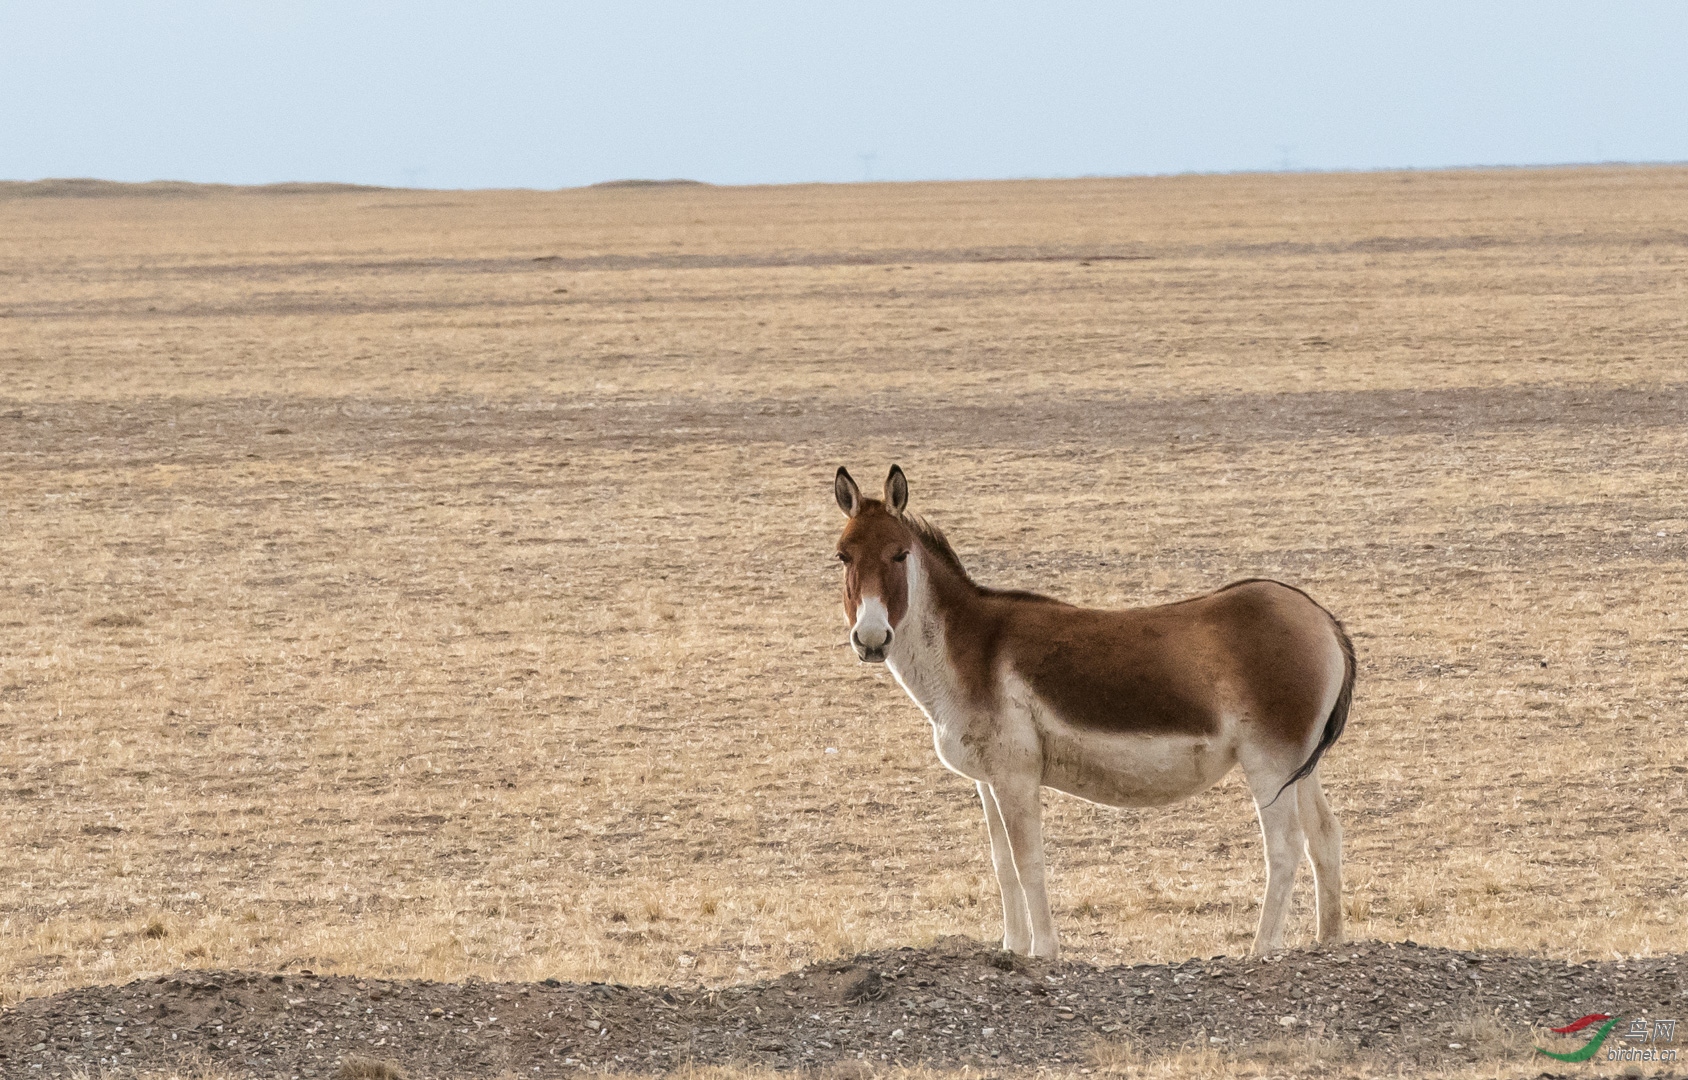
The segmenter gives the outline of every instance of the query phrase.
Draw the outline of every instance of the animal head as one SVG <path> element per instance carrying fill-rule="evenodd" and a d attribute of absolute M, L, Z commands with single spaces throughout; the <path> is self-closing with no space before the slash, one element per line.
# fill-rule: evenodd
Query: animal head
<path fill-rule="evenodd" d="M 899 466 L 891 465 L 881 499 L 866 498 L 845 468 L 839 467 L 835 479 L 835 498 L 848 520 L 837 544 L 837 555 L 845 570 L 844 609 L 851 626 L 850 643 L 860 660 L 871 663 L 884 662 L 896 632 L 908 609 L 909 593 L 908 560 L 917 543 L 916 535 L 902 517 L 908 498 L 907 480 Z"/>

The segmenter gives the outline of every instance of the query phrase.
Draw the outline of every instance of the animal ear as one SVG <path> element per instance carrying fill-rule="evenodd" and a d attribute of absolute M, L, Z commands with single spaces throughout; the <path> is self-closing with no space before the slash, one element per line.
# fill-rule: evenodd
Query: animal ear
<path fill-rule="evenodd" d="M 893 464 L 890 468 L 885 484 L 884 500 L 893 512 L 899 514 L 906 508 L 908 497 L 908 487 L 905 475 L 898 465 Z"/>
<path fill-rule="evenodd" d="M 847 517 L 855 517 L 863 504 L 863 497 L 858 486 L 845 468 L 840 466 L 835 477 L 835 497 L 840 508 Z"/>

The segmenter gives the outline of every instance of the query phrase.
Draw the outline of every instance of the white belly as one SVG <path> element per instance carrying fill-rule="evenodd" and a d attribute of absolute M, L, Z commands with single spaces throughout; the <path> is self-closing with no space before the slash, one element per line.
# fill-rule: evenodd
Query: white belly
<path fill-rule="evenodd" d="M 1162 805 L 1183 799 L 1211 787 L 1230 771 L 1237 761 L 1233 740 L 1220 736 L 1212 737 L 1120 735 L 1075 730 L 1059 722 L 1043 725 L 1043 784 L 1093 802 L 1116 807 Z"/>

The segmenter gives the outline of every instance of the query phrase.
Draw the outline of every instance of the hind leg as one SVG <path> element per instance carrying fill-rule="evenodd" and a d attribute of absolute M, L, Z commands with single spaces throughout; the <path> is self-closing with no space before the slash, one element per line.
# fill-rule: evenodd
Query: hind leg
<path fill-rule="evenodd" d="M 1292 789 L 1277 797 L 1278 784 L 1271 784 L 1254 792 L 1264 843 L 1267 877 L 1257 932 L 1251 954 L 1258 956 L 1283 949 L 1286 922 L 1297 869 L 1303 856 L 1306 839 L 1303 832 L 1298 793 Z"/>
<path fill-rule="evenodd" d="M 1319 942 L 1340 942 L 1344 939 L 1341 893 L 1341 831 L 1340 826 L 1322 791 L 1317 770 L 1296 784 L 1295 794 L 1299 805 L 1301 822 L 1306 836 L 1306 853 L 1312 865 L 1315 881 Z"/>

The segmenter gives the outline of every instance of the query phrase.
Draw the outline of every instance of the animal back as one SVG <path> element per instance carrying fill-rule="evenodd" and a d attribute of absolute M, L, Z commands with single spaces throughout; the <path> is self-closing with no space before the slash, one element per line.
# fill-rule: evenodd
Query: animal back
<path fill-rule="evenodd" d="M 1210 736 L 1218 733 L 1220 706 L 1215 686 L 1212 636 L 1197 622 L 1164 614 L 1165 609 L 1111 612 L 1059 607 L 1027 607 L 1016 621 L 1008 660 L 1014 671 L 1058 718 L 1076 728 L 1124 734 Z"/>

